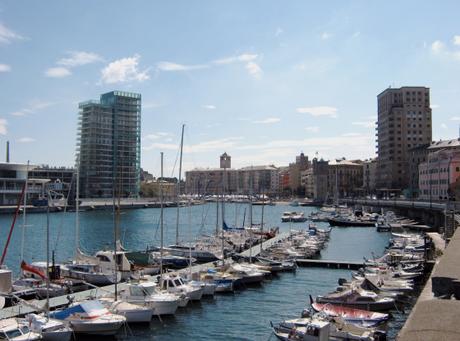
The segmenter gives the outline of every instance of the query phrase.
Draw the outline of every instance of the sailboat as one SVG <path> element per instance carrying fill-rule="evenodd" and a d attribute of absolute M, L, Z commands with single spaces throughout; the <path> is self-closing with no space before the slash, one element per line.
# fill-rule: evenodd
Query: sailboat
<path fill-rule="evenodd" d="M 61 321 L 51 318 L 50 317 L 50 261 L 49 256 L 50 252 L 49 248 L 50 238 L 49 228 L 50 229 L 49 219 L 50 209 L 49 202 L 48 200 L 47 211 L 46 236 L 46 278 L 46 298 L 45 315 L 43 316 L 34 314 L 30 314 L 25 317 L 32 331 L 40 334 L 44 340 L 55 341 L 67 341 L 71 339 L 73 331 L 69 326 Z"/>
<path fill-rule="evenodd" d="M 183 154 L 183 150 L 184 134 L 185 125 L 183 123 L 181 133 L 180 153 L 179 162 L 179 169 L 177 191 L 177 199 L 176 222 L 176 237 L 175 244 L 169 246 L 165 248 L 165 251 L 174 256 L 185 257 L 189 257 L 191 262 L 192 258 L 199 263 L 206 263 L 213 262 L 219 259 L 210 251 L 200 247 L 196 245 L 192 245 L 191 240 L 188 246 L 180 244 L 179 239 L 179 226 L 180 210 L 181 180 Z"/>
<path fill-rule="evenodd" d="M 84 280 L 86 282 L 91 284 L 100 286 L 113 284 L 116 282 L 120 282 L 122 273 L 113 271 L 116 267 L 112 252 L 112 259 L 108 258 L 108 263 L 112 266 L 106 267 L 103 261 L 101 265 L 100 257 L 97 257 L 84 254 L 80 249 L 79 222 L 79 162 L 78 160 L 77 169 L 76 200 L 76 209 L 75 214 L 76 218 L 75 223 L 75 259 L 70 263 L 60 265 L 63 276 Z"/>

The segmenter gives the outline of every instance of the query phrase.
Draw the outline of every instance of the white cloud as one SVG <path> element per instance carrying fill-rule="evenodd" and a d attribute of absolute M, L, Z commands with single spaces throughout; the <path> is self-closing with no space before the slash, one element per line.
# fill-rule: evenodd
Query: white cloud
<path fill-rule="evenodd" d="M 63 67 L 53 67 L 51 68 L 50 68 L 45 71 L 45 75 L 48 77 L 55 78 L 61 78 L 69 76 L 72 74 L 67 68 Z"/>
<path fill-rule="evenodd" d="M 21 40 L 25 38 L 22 36 L 10 29 L 1 23 L 0 24 L 0 43 L 7 44 L 8 44 L 15 40 Z"/>
<path fill-rule="evenodd" d="M 437 54 L 441 53 L 444 49 L 445 47 L 444 43 L 439 40 L 435 40 L 431 45 L 431 49 L 433 53 Z"/>
<path fill-rule="evenodd" d="M 6 135 L 7 133 L 7 125 L 8 123 L 6 119 L 0 118 L 0 134 L 2 135 Z"/>
<path fill-rule="evenodd" d="M 11 67 L 9 65 L 5 64 L 0 64 L 0 72 L 7 72 L 11 71 Z"/>
<path fill-rule="evenodd" d="M 460 121 L 460 117 L 458 116 L 454 116 L 449 119 L 452 121 Z"/>
<path fill-rule="evenodd" d="M 157 63 L 157 66 L 158 70 L 165 71 L 185 71 L 201 69 L 208 68 L 209 66 L 204 64 L 198 65 L 186 65 L 174 63 L 172 62 L 165 61 Z"/>
<path fill-rule="evenodd" d="M 443 123 L 439 126 L 443 129 L 447 129 L 448 128 L 446 124 L 444 123 Z"/>
<path fill-rule="evenodd" d="M 440 105 L 436 104 L 432 104 L 431 107 L 432 109 L 436 109 L 440 108 Z"/>
<path fill-rule="evenodd" d="M 361 126 L 367 128 L 374 128 L 375 126 L 375 121 L 355 121 L 357 122 L 352 122 L 352 125 Z"/>
<path fill-rule="evenodd" d="M 259 65 L 254 62 L 248 62 L 246 65 L 246 69 L 247 69 L 250 75 L 257 79 L 259 79 L 262 75 L 262 70 Z"/>
<path fill-rule="evenodd" d="M 352 37 L 355 38 L 359 37 L 361 34 L 361 32 L 359 31 L 357 31 L 353 33 Z"/>
<path fill-rule="evenodd" d="M 327 32 L 323 32 L 320 37 L 321 37 L 322 40 L 326 40 L 332 37 L 332 35 L 331 34 Z"/>
<path fill-rule="evenodd" d="M 57 61 L 57 64 L 60 65 L 67 67 L 72 67 L 84 65 L 92 63 L 99 62 L 103 61 L 103 58 L 97 54 L 92 52 L 78 51 L 72 51 L 68 52 L 69 57 L 65 58 L 63 58 Z"/>
<path fill-rule="evenodd" d="M 184 153 L 197 153 L 215 151 L 220 151 L 237 146 L 238 141 L 242 140 L 242 137 L 229 137 L 220 139 L 205 141 L 196 144 L 190 145 L 184 145 Z M 148 146 L 143 147 L 143 151 L 147 151 L 155 149 L 162 150 L 176 150 L 180 147 L 176 144 L 166 143 L 153 143 Z"/>
<path fill-rule="evenodd" d="M 270 118 L 265 118 L 267 119 L 253 121 L 253 123 L 258 124 L 271 124 L 276 123 L 282 120 L 280 118 L 272 117 L 268 117 Z"/>
<path fill-rule="evenodd" d="M 154 140 L 166 137 L 170 137 L 175 135 L 174 134 L 167 132 L 157 132 L 155 133 L 149 134 L 144 136 L 143 139 L 148 140 Z"/>
<path fill-rule="evenodd" d="M 56 104 L 56 102 L 52 102 L 39 100 L 35 100 L 30 102 L 28 106 L 24 108 L 17 111 L 11 113 L 12 116 L 24 116 L 28 114 L 32 114 L 43 109 L 47 108 Z"/>
<path fill-rule="evenodd" d="M 23 137 L 17 140 L 20 143 L 29 143 L 37 141 L 33 138 L 29 137 Z"/>
<path fill-rule="evenodd" d="M 236 56 L 233 56 L 220 59 L 213 61 L 214 64 L 229 64 L 239 62 L 250 62 L 255 60 L 259 57 L 258 56 L 257 54 L 250 54 L 247 53 Z"/>
<path fill-rule="evenodd" d="M 453 38 L 453 44 L 456 45 L 460 45 L 460 35 L 455 35 Z"/>
<path fill-rule="evenodd" d="M 319 131 L 319 127 L 315 126 L 308 126 L 310 127 L 306 127 L 305 130 L 309 132 L 315 133 Z"/>
<path fill-rule="evenodd" d="M 297 112 L 302 114 L 306 113 L 316 117 L 321 116 L 325 116 L 333 118 L 336 118 L 338 109 L 334 107 L 326 106 L 319 106 L 315 107 L 301 107 L 296 109 Z"/>
<path fill-rule="evenodd" d="M 213 105 L 207 104 L 209 105 L 203 105 L 201 106 L 205 109 L 211 110 L 215 110 L 217 108 L 215 107 L 217 106 Z"/>
<path fill-rule="evenodd" d="M 141 82 L 149 79 L 148 69 L 141 71 L 138 68 L 140 56 L 135 54 L 133 57 L 129 57 L 116 60 L 110 63 L 101 71 L 102 77 L 102 81 L 107 84 L 123 83 L 124 82 L 137 81 Z"/>

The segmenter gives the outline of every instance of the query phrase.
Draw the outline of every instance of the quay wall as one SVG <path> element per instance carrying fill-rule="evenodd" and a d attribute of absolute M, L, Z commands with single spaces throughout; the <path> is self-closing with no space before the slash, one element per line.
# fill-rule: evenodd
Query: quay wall
<path fill-rule="evenodd" d="M 397 340 L 402 341 L 443 340 L 456 340 L 460 339 L 460 324 L 458 319 L 460 308 L 460 232 L 458 229 L 453 235 L 448 244 L 442 256 L 438 258 L 431 274 L 408 319 L 398 335 Z M 437 250 L 441 251 L 442 247 Z"/>

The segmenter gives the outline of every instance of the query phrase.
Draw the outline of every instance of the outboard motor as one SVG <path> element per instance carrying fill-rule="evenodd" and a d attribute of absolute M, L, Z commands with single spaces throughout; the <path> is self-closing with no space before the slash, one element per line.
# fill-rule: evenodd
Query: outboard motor
<path fill-rule="evenodd" d="M 341 286 L 342 286 L 347 283 L 347 280 L 344 278 L 339 278 L 338 281 L 338 285 Z"/>

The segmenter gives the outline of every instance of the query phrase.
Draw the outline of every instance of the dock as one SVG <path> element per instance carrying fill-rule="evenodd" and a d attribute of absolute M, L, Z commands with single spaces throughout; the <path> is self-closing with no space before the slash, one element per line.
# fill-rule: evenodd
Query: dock
<path fill-rule="evenodd" d="M 363 262 L 353 261 L 341 261 L 335 260 L 313 259 L 297 259 L 296 262 L 298 266 L 305 267 L 318 267 L 336 269 L 344 269 L 357 270 L 363 267 Z"/>
<path fill-rule="evenodd" d="M 68 296 L 71 295 L 74 299 L 74 301 L 79 301 L 91 298 L 97 298 L 111 294 L 113 294 L 115 290 L 115 285 L 109 285 L 66 295 L 50 298 L 50 309 L 52 310 L 66 305 L 69 303 Z M 0 319 L 3 319 L 23 315 L 45 309 L 46 305 L 46 300 L 32 300 L 27 302 L 28 303 L 23 302 L 15 306 L 2 309 L 0 309 Z M 215 266 L 214 261 L 209 263 L 195 265 L 190 268 L 185 268 L 171 273 L 180 273 L 184 274 L 190 272 L 194 273 L 206 270 Z M 289 236 L 289 232 L 280 233 L 274 237 L 262 243 L 262 249 L 265 249 L 286 238 Z M 239 254 L 239 255 L 248 257 L 251 252 L 253 256 L 257 256 L 260 252 L 261 248 L 261 244 L 257 244 L 251 248 Z M 125 283 L 117 283 L 118 291 L 125 289 L 128 285 Z M 228 257 L 225 262 L 229 263 L 234 262 Z"/>

